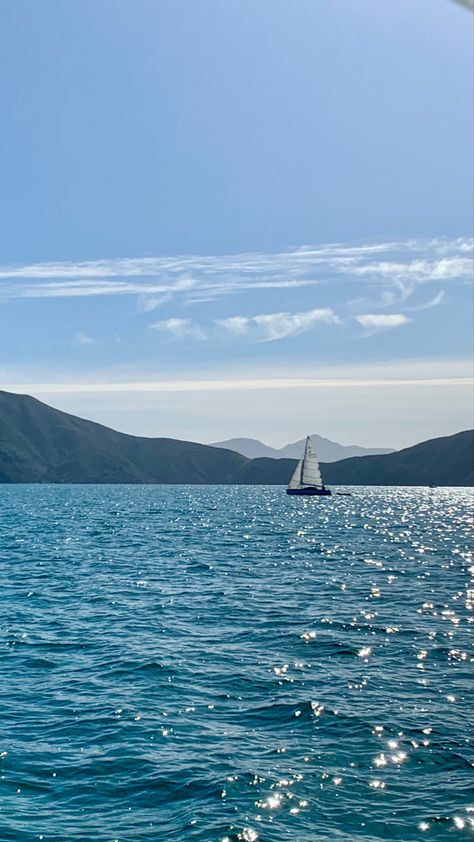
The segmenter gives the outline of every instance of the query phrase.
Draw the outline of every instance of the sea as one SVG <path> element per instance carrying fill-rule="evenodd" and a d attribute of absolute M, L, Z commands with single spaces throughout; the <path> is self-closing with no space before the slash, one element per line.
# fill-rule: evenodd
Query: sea
<path fill-rule="evenodd" d="M 288 497 L 281 486 L 0 485 L 0 639 L 1 651 L 0 726 L 0 842 L 164 842 L 353 842 L 471 840 L 474 826 L 473 785 L 472 624 L 473 620 L 472 489 L 352 487 L 350 495 L 319 499 Z"/>

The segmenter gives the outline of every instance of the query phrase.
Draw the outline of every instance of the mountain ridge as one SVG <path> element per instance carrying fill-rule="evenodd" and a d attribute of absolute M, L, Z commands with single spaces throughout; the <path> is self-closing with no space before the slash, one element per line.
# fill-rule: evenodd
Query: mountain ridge
<path fill-rule="evenodd" d="M 280 448 L 274 448 L 263 443 L 257 439 L 238 437 L 216 442 L 212 442 L 210 446 L 232 450 L 249 458 L 288 458 L 297 459 L 301 456 L 306 438 L 295 441 Z M 378 455 L 395 452 L 393 448 L 368 448 L 356 445 L 342 445 L 314 432 L 311 436 L 315 444 L 319 459 L 323 462 L 330 463 L 355 456 Z"/>
<path fill-rule="evenodd" d="M 238 484 L 287 484 L 297 460 L 287 458 L 273 459 L 264 457 L 253 459 L 223 448 L 166 438 L 148 438 L 129 435 L 55 409 L 27 395 L 17 395 L 0 390 L 0 483 L 89 483 Z M 430 440 L 389 454 L 356 457 L 322 465 L 323 474 L 326 484 L 365 485 L 443 485 L 464 486 L 473 484 L 473 451 L 474 431 L 464 431 L 453 435 Z"/>

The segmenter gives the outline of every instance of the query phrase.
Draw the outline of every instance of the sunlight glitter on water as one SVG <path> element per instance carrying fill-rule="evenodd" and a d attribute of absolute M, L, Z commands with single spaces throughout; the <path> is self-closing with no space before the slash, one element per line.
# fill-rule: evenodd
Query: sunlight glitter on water
<path fill-rule="evenodd" d="M 29 842 L 33 839 L 107 842 L 156 839 L 196 842 L 354 841 L 386 842 L 471 837 L 473 820 L 467 805 L 472 777 L 470 716 L 472 580 L 469 523 L 472 495 L 465 490 L 354 489 L 352 498 L 335 498 L 328 507 L 288 500 L 280 488 L 48 487 L 0 487 L 0 569 L 4 584 L 0 606 L 3 650 L 0 840 L 4 842 Z"/>

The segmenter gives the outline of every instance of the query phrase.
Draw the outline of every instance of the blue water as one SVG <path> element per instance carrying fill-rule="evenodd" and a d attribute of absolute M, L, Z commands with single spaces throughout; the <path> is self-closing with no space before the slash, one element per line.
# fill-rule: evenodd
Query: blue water
<path fill-rule="evenodd" d="M 135 841 L 139 840 L 349 842 L 356 840 L 472 839 L 472 655 L 473 559 L 468 545 L 473 492 L 461 489 L 353 489 L 353 496 L 318 499 L 288 498 L 281 487 L 0 486 L 1 668 L 0 721 L 0 842 Z"/>

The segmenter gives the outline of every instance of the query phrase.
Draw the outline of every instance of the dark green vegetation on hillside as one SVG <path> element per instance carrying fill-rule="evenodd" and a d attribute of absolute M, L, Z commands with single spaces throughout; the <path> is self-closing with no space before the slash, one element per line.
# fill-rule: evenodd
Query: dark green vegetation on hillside
<path fill-rule="evenodd" d="M 286 484 L 294 468 L 295 460 L 262 458 L 251 460 L 232 451 L 199 444 L 163 438 L 152 439 L 128 435 L 54 409 L 29 396 L 0 392 L 0 483 L 159 483 Z M 328 484 L 419 485 L 473 485 L 473 430 L 451 436 L 432 440 L 401 451 L 384 455 L 351 458 L 323 466 L 324 477 Z"/>
<path fill-rule="evenodd" d="M 469 430 L 450 436 L 429 440 L 394 453 L 348 459 L 326 466 L 324 474 L 328 482 L 336 484 L 371 485 L 424 485 L 447 486 L 472 486 L 474 482 L 474 430 Z"/>
<path fill-rule="evenodd" d="M 140 483 L 202 483 L 231 482 L 247 460 L 239 454 L 202 445 L 162 438 L 152 439 L 123 434 L 96 423 L 67 414 L 52 408 L 31 397 L 0 392 L 0 482 Z"/>

